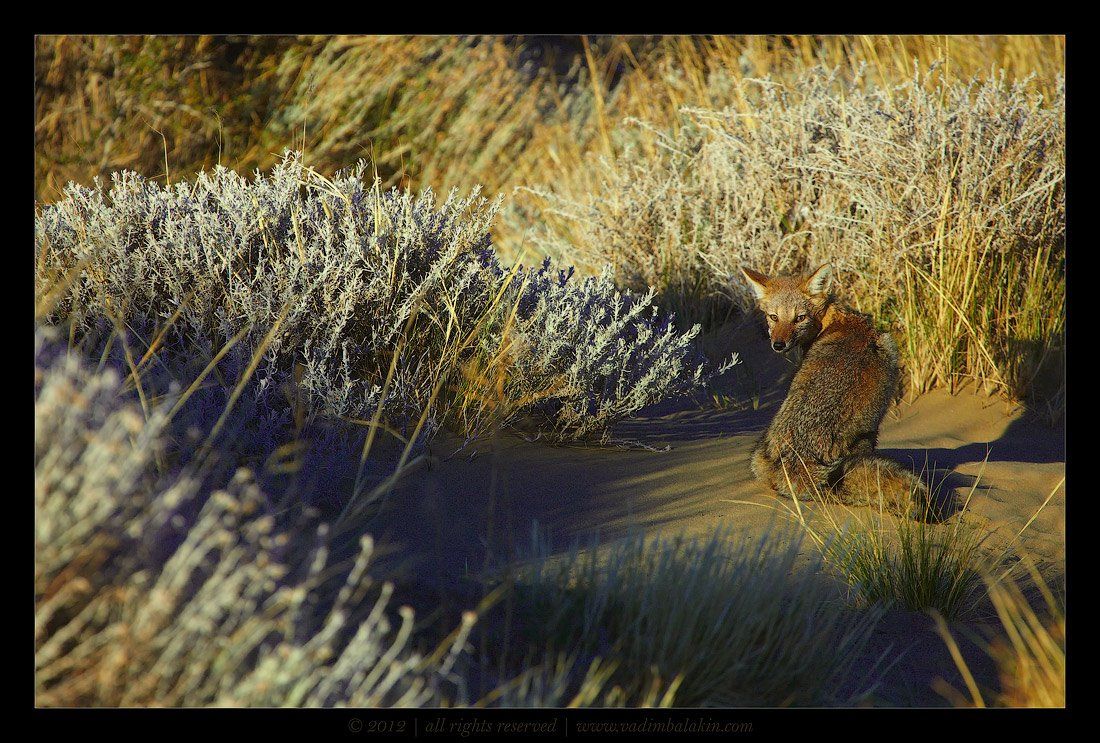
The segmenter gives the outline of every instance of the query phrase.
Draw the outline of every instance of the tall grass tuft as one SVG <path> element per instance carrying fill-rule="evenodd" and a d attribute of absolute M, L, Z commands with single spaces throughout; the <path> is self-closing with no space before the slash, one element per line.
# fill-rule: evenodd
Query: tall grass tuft
<path fill-rule="evenodd" d="M 900 606 L 915 611 L 933 611 L 952 620 L 967 616 L 982 598 L 982 576 L 1008 563 L 1010 545 L 999 550 L 986 547 L 989 534 L 965 518 L 965 511 L 977 485 L 959 502 L 955 490 L 945 494 L 946 486 L 942 484 L 928 487 L 920 499 L 924 506 L 915 513 L 901 516 L 889 512 L 882 501 L 877 509 L 861 509 L 831 502 L 827 493 L 816 494 L 817 506 L 804 506 L 798 501 L 777 500 L 776 505 L 763 506 L 784 515 L 809 539 L 826 565 L 847 583 L 862 605 Z M 959 513 L 944 513 L 959 508 Z"/>
<path fill-rule="evenodd" d="M 949 619 L 961 617 L 973 608 L 981 594 L 982 570 L 990 568 L 991 556 L 982 550 L 982 535 L 978 529 L 959 518 L 947 526 L 878 514 L 867 522 L 847 523 L 827 545 L 827 560 L 837 567 L 862 600 L 873 603 L 895 604 L 917 611 L 934 609 Z"/>
<path fill-rule="evenodd" d="M 1012 578 L 989 576 L 985 578 L 989 594 L 1001 625 L 1001 633 L 987 644 L 987 650 L 997 664 L 999 672 L 999 689 L 982 692 L 958 649 L 949 627 L 940 618 L 938 629 L 950 649 L 967 687 L 965 694 L 943 682 L 939 686 L 941 692 L 958 706 L 1041 707 L 1064 707 L 1066 703 L 1066 623 L 1064 601 L 1030 563 L 1031 576 L 1028 582 Z M 1042 599 L 1038 609 L 1028 597 L 1038 592 Z M 1028 585 L 1037 590 L 1027 590 Z"/>
<path fill-rule="evenodd" d="M 852 613 L 815 565 L 796 565 L 798 545 L 767 537 L 757 543 L 732 541 L 720 532 L 708 540 L 652 540 L 639 536 L 615 544 L 603 551 L 577 551 L 535 561 L 517 584 L 518 602 L 527 616 L 531 644 L 561 651 L 615 658 L 619 665 L 614 679 L 626 689 L 640 688 L 656 680 L 673 688 L 676 706 L 715 705 L 803 705 L 844 703 L 872 689 L 874 669 L 858 679 L 856 657 L 874 626 L 876 612 Z"/>

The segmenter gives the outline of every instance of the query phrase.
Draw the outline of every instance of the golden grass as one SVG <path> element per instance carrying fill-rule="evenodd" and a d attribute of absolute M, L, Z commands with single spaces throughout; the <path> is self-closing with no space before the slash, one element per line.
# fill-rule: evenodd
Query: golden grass
<path fill-rule="evenodd" d="M 950 649 L 967 688 L 965 694 L 944 682 L 937 684 L 937 689 L 957 706 L 972 707 L 1009 707 L 1048 708 L 1065 706 L 1066 624 L 1064 604 L 1032 564 L 1028 564 L 1031 579 L 1027 582 L 1036 589 L 1042 600 L 1038 610 L 1029 599 L 1022 580 L 986 578 L 988 594 L 995 609 L 1003 631 L 996 639 L 986 644 L 987 650 L 998 666 L 999 689 L 982 691 L 962 656 L 947 624 L 937 616 L 938 630 Z"/>
<path fill-rule="evenodd" d="M 685 109 L 676 126 L 639 118 L 617 130 L 626 142 L 623 151 L 549 178 L 520 193 L 542 207 L 534 239 L 539 248 L 576 262 L 583 270 L 611 262 L 621 283 L 632 288 L 656 286 L 662 303 L 690 321 L 718 324 L 748 293 L 737 278 L 741 264 L 788 274 L 830 261 L 842 276 L 842 300 L 888 324 L 900 335 L 909 393 L 977 381 L 987 390 L 1047 405 L 1053 419 L 1064 405 L 1061 376 L 1064 353 L 1064 94 L 1058 87 L 1049 99 L 1038 98 L 1021 85 L 999 78 L 960 82 L 943 73 L 917 75 L 889 89 L 874 88 L 864 76 L 851 81 L 838 69 L 746 86 L 749 102 Z"/>
<path fill-rule="evenodd" d="M 842 76 L 885 91 L 934 67 L 939 84 L 1002 73 L 1051 101 L 1064 73 L 1065 38 L 1060 36 L 912 36 L 593 37 L 508 39 L 501 37 L 37 37 L 36 42 L 36 194 L 45 201 L 56 200 L 65 181 L 86 182 L 124 167 L 170 180 L 219 163 L 241 170 L 272 166 L 284 147 L 299 147 L 310 164 L 330 172 L 367 157 L 386 185 L 467 189 L 478 183 L 488 191 L 513 195 L 493 229 L 496 248 L 505 257 L 517 258 L 525 236 L 535 225 L 577 246 L 572 224 L 519 186 L 553 184 L 556 193 L 597 194 L 606 174 L 596 158 L 620 156 L 629 144 L 634 161 L 651 161 L 663 147 L 657 132 L 675 133 L 684 125 L 683 108 L 733 111 L 749 129 L 756 127 L 757 79 L 791 80 L 814 64 L 837 69 Z M 1064 278 L 1050 246 L 1042 246 L 1028 266 L 990 251 L 983 225 L 951 221 L 945 211 L 932 264 L 905 271 L 905 285 L 872 283 L 881 291 L 902 296 L 892 319 L 904 328 L 909 387 L 914 393 L 976 379 L 991 391 L 1043 400 L 1057 419 L 1064 402 L 1061 380 Z M 673 281 L 683 268 L 663 246 L 643 246 L 658 260 L 672 260 L 657 280 Z M 599 269 L 572 250 L 560 257 L 586 271 Z M 856 298 L 877 311 L 893 300 L 876 295 Z M 643 129 L 622 126 L 627 119 L 647 123 Z M 686 287 L 695 296 L 706 287 Z"/>
<path fill-rule="evenodd" d="M 521 49 L 503 38 L 413 37 L 173 37 L 41 36 L 36 38 L 36 194 L 52 201 L 68 179 L 83 183 L 117 169 L 132 168 L 150 176 L 165 175 L 165 158 L 180 175 L 219 163 L 242 170 L 272 166 L 282 148 L 302 144 L 309 160 L 325 171 L 347 166 L 362 156 L 372 158 L 387 181 L 443 189 L 480 183 L 491 193 L 565 174 L 582 177 L 587 153 L 611 154 L 616 126 L 627 116 L 662 127 L 677 127 L 682 106 L 732 107 L 752 113 L 744 80 L 767 75 L 784 76 L 816 64 L 854 69 L 867 65 L 867 83 L 889 87 L 936 63 L 958 79 L 1003 68 L 1011 79 L 1034 75 L 1032 87 L 1049 97 L 1064 66 L 1065 38 L 1057 36 L 900 36 L 605 37 L 557 42 L 558 65 L 548 64 L 531 76 L 521 70 Z M 539 48 L 554 44 L 537 38 L 526 42 Z"/>

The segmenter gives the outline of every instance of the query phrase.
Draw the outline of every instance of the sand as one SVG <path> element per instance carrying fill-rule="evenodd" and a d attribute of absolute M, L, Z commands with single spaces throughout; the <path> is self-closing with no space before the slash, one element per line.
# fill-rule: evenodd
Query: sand
<path fill-rule="evenodd" d="M 700 395 L 660 404 L 613 428 L 612 445 L 601 447 L 554 446 L 509 434 L 456 452 L 457 441 L 442 436 L 431 445 L 431 465 L 406 479 L 389 498 L 375 535 L 396 548 L 392 565 L 421 585 L 445 591 L 486 570 L 530 552 L 534 534 L 556 547 L 615 540 L 640 529 L 653 536 L 708 535 L 724 525 L 733 533 L 753 537 L 791 523 L 777 497 L 753 479 L 748 465 L 750 450 L 781 401 L 792 366 L 788 360 L 769 351 L 754 326 L 741 325 L 718 339 L 741 352 L 744 362 L 728 374 L 721 387 L 724 401 Z M 937 390 L 892 408 L 880 430 L 881 453 L 951 480 L 968 500 L 963 516 L 990 529 L 995 539 L 1048 564 L 1064 564 L 1065 502 L 1065 429 L 1048 426 L 1017 405 L 964 388 L 955 394 Z M 930 688 L 933 678 L 950 675 L 951 661 L 926 616 L 896 610 L 879 634 L 880 646 L 908 647 L 912 651 L 898 664 L 880 702 L 899 705 L 944 703 Z"/>

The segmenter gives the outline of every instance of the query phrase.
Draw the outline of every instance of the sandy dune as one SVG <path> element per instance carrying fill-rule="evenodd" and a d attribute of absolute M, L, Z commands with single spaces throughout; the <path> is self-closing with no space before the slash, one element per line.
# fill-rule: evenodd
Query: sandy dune
<path fill-rule="evenodd" d="M 503 558 L 528 545 L 534 523 L 556 546 L 595 535 L 607 541 L 639 527 L 653 534 L 707 534 L 723 523 L 734 529 L 764 530 L 770 522 L 783 522 L 777 498 L 753 480 L 748 464 L 750 450 L 782 399 L 787 360 L 753 347 L 764 345 L 745 328 L 736 338 L 744 360 L 730 375 L 723 392 L 734 401 L 723 408 L 703 395 L 665 403 L 615 427 L 610 447 L 559 447 L 511 435 L 455 452 L 456 442 L 443 436 L 432 445 L 433 465 L 406 480 L 390 498 L 382 532 L 397 543 L 405 544 L 437 574 L 467 573 L 485 565 L 487 544 L 494 558 Z M 967 390 L 953 395 L 937 390 L 890 409 L 881 431 L 880 452 L 949 481 L 970 496 L 966 514 L 987 524 L 1009 540 L 1039 511 L 1019 541 L 1038 558 L 1060 561 L 1064 555 L 1064 431 L 1030 419 L 1022 407 Z"/>
<path fill-rule="evenodd" d="M 613 540 L 640 528 L 652 535 L 708 535 L 721 525 L 752 536 L 791 523 L 774 495 L 754 482 L 748 464 L 750 450 L 782 398 L 789 362 L 768 350 L 752 328 L 742 326 L 724 340 L 741 351 L 743 360 L 723 386 L 727 404 L 699 396 L 663 404 L 615 427 L 612 447 L 556 447 L 510 435 L 455 453 L 456 442 L 442 438 L 432 444 L 433 465 L 407 479 L 390 498 L 377 535 L 398 548 L 394 563 L 419 585 L 446 591 L 488 568 L 529 551 L 534 529 L 555 546 Z M 1023 408 L 967 390 L 954 395 L 938 390 L 891 409 L 881 430 L 880 449 L 885 454 L 949 481 L 971 495 L 964 516 L 990 527 L 1000 542 L 1011 541 L 1037 512 L 1017 546 L 1047 564 L 1064 562 L 1065 432 L 1029 418 Z M 895 671 L 899 679 L 885 699 L 894 704 L 932 704 L 943 701 L 929 691 L 930 681 L 952 664 L 926 618 L 900 612 L 884 626 L 880 640 L 913 649 Z"/>

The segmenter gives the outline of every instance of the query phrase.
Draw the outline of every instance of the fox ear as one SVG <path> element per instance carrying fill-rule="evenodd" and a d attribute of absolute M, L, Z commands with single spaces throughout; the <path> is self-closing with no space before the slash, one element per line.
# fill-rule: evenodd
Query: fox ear
<path fill-rule="evenodd" d="M 831 287 L 833 274 L 831 265 L 827 263 L 819 267 L 814 272 L 804 279 L 803 285 L 811 295 L 819 295 L 826 294 Z"/>
<path fill-rule="evenodd" d="M 741 270 L 758 300 L 764 297 L 769 280 L 767 276 L 750 268 L 742 267 Z"/>

